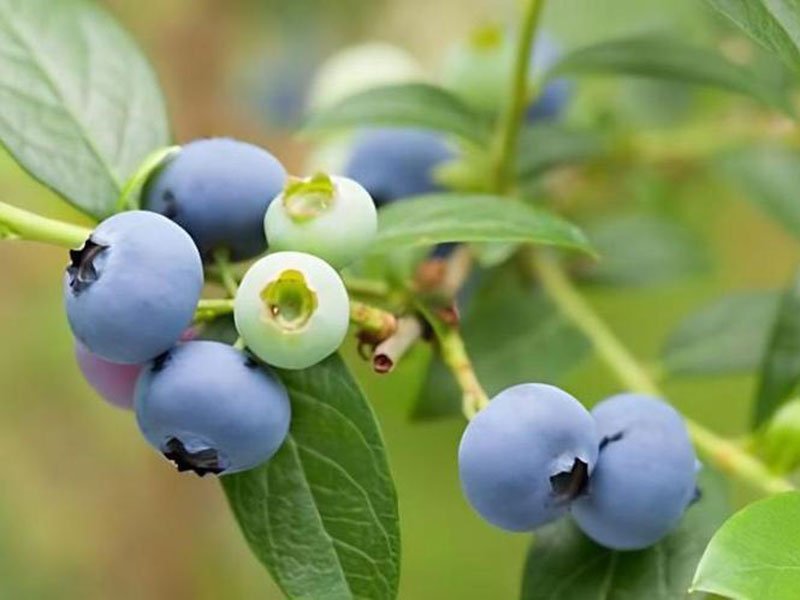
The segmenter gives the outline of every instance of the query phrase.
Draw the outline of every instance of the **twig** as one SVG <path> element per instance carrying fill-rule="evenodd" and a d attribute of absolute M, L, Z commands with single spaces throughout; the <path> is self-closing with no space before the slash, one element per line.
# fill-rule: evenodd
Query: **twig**
<path fill-rule="evenodd" d="M 47 243 L 72 249 L 81 247 L 91 233 L 89 229 L 57 220 L 44 217 L 23 209 L 4 203 L 0 201 L 0 240 L 27 240 Z"/>
<path fill-rule="evenodd" d="M 376 347 L 372 359 L 373 370 L 382 374 L 391 372 L 397 363 L 422 335 L 423 331 L 422 325 L 416 316 L 408 316 L 398 319 L 396 332 Z"/>
<path fill-rule="evenodd" d="M 350 321 L 359 328 L 364 337 L 363 341 L 367 341 L 375 345 L 379 344 L 394 334 L 397 329 L 397 319 L 393 314 L 373 306 L 357 301 L 350 300 Z"/>

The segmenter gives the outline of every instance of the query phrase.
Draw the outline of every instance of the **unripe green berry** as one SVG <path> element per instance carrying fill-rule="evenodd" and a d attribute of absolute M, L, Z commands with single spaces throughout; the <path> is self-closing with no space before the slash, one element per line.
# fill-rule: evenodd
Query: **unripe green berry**
<path fill-rule="evenodd" d="M 307 179 L 292 179 L 284 190 L 271 204 L 265 215 L 265 232 L 270 248 L 274 250 L 306 252 L 320 257 L 338 269 L 346 266 L 364 253 L 372 242 L 377 232 L 377 215 L 374 203 L 368 192 L 358 183 L 348 178 L 319 174 Z"/>
<path fill-rule="evenodd" d="M 338 273 L 324 261 L 314 256 L 298 252 L 277 252 L 260 259 L 248 270 L 237 292 L 234 308 L 236 328 L 249 349 L 266 363 L 285 369 L 303 369 L 319 362 L 337 350 L 346 335 L 349 322 L 349 299 L 344 285 Z"/>

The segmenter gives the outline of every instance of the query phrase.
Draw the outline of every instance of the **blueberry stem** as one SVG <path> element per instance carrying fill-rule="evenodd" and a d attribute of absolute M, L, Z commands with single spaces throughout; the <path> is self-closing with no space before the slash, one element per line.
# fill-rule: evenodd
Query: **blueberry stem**
<path fill-rule="evenodd" d="M 527 104 L 530 100 L 528 90 L 528 78 L 536 33 L 545 0 L 530 0 L 527 5 L 520 30 L 516 51 L 509 104 L 500 119 L 493 148 L 494 188 L 498 193 L 506 192 L 513 178 L 510 176 L 519 136 L 520 128 Z"/>
<path fill-rule="evenodd" d="M 532 258 L 532 265 L 542 285 L 561 310 L 590 340 L 599 356 L 629 390 L 664 398 L 665 394 L 652 379 L 646 370 L 588 303 L 557 262 L 551 257 L 535 253 Z M 684 417 L 689 433 L 700 453 L 722 471 L 749 483 L 767 493 L 779 493 L 795 489 L 790 482 L 773 474 L 763 463 L 733 442 L 721 437 L 697 423 Z"/>
<path fill-rule="evenodd" d="M 41 242 L 72 249 L 81 247 L 91 233 L 90 229 L 41 216 L 5 203 L 0 202 L 0 240 L 27 240 Z"/>
<path fill-rule="evenodd" d="M 140 208 L 140 192 L 153 172 L 160 168 L 163 163 L 171 156 L 180 150 L 180 146 L 170 146 L 157 149 L 146 156 L 135 173 L 128 178 L 123 187 L 117 202 L 117 212 L 128 210 L 136 210 Z"/>
<path fill-rule="evenodd" d="M 406 316 L 398 319 L 396 332 L 376 347 L 372 359 L 372 365 L 375 372 L 383 374 L 391 372 L 399 361 L 422 336 L 423 328 L 417 316 Z"/>
<path fill-rule="evenodd" d="M 488 405 L 489 398 L 477 376 L 456 322 L 446 322 L 433 309 L 417 297 L 415 301 L 418 310 L 430 326 L 431 331 L 437 343 L 440 356 L 462 391 L 462 411 L 467 420 L 471 420 L 477 413 Z"/>
<path fill-rule="evenodd" d="M 378 308 L 355 300 L 351 300 L 350 305 L 350 321 L 355 325 L 373 341 L 376 343 L 382 342 L 392 336 L 397 331 L 397 319 L 393 314 Z"/>
<path fill-rule="evenodd" d="M 219 249 L 214 252 L 213 256 L 221 282 L 230 298 L 234 298 L 238 291 L 238 284 L 231 268 L 229 251 L 226 249 Z"/>
<path fill-rule="evenodd" d="M 380 280 L 375 280 L 351 277 L 342 275 L 346 287 L 350 293 L 357 295 L 374 297 L 379 298 L 384 298 L 390 295 L 390 287 L 387 282 Z"/>

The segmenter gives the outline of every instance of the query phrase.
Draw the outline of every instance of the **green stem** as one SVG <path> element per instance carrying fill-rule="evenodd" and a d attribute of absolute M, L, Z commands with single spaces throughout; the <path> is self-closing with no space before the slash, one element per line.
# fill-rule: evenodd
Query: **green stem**
<path fill-rule="evenodd" d="M 370 296 L 380 298 L 386 298 L 390 293 L 390 287 L 386 281 L 379 280 L 366 279 L 342 275 L 342 278 L 348 291 L 355 295 Z"/>
<path fill-rule="evenodd" d="M 234 298 L 238 291 L 238 283 L 231 269 L 229 258 L 229 252 L 226 250 L 218 250 L 214 252 L 213 257 L 223 286 L 230 297 Z"/>
<path fill-rule="evenodd" d="M 0 239 L 14 239 L 35 241 L 47 243 L 68 248 L 79 248 L 91 234 L 91 230 L 57 220 L 44 217 L 8 204 L 0 202 Z"/>
<path fill-rule="evenodd" d="M 397 331 L 397 319 L 393 314 L 373 306 L 357 301 L 351 299 L 350 306 L 350 321 L 359 328 L 362 332 L 367 334 L 374 343 L 380 343 L 392 336 Z"/>
<path fill-rule="evenodd" d="M 541 256 L 533 256 L 533 265 L 543 286 L 561 310 L 591 341 L 598 355 L 615 374 L 623 385 L 631 391 L 665 397 L 663 392 L 642 366 L 586 301 L 561 268 L 553 259 Z M 686 419 L 687 429 L 699 452 L 718 468 L 769 493 L 778 493 L 795 489 L 790 482 L 773 474 L 764 464 L 734 443 L 719 436 L 690 419 Z"/>
<path fill-rule="evenodd" d="M 531 0 L 527 5 L 519 35 L 514 65 L 512 84 L 508 106 L 499 123 L 495 141 L 493 161 L 494 171 L 494 189 L 501 194 L 506 191 L 509 183 L 513 178 L 510 176 L 522 121 L 528 101 L 528 79 L 535 36 L 545 0 Z"/>

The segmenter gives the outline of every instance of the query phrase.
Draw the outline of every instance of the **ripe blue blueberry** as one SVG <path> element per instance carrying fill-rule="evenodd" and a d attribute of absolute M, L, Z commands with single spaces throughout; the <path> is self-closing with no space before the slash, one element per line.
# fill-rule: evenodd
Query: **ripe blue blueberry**
<path fill-rule="evenodd" d="M 286 178 L 285 168 L 269 152 L 251 144 L 224 138 L 215 138 L 194 141 L 186 145 L 160 169 L 153 175 L 144 190 L 144 207 L 167 216 L 183 227 L 193 238 L 205 260 L 209 260 L 216 250 L 226 250 L 233 260 L 245 260 L 264 252 L 266 248 L 262 222 L 268 205 L 284 186 Z"/>
<path fill-rule="evenodd" d="M 364 253 L 372 242 L 377 232 L 377 215 L 373 201 L 368 192 L 358 183 L 350 178 L 318 174 L 310 178 L 290 181 L 284 191 L 268 208 L 264 221 L 264 228 L 272 250 L 281 250 L 305 252 L 318 256 L 337 268 L 346 266 Z"/>
<path fill-rule="evenodd" d="M 260 259 L 248 270 L 239 287 L 235 301 L 234 316 L 237 330 L 249 349 L 266 363 L 285 369 L 303 369 L 319 362 L 337 350 L 346 335 L 349 322 L 349 301 L 346 289 L 338 273 L 324 261 L 314 256 L 297 252 L 277 252 Z"/>
<path fill-rule="evenodd" d="M 283 442 L 288 432 L 291 411 L 287 392 L 280 382 L 246 354 L 225 344 L 208 341 L 194 341 L 180 344 L 147 365 L 137 383 L 135 406 L 138 424 L 148 442 L 176 464 L 180 471 L 191 470 L 201 476 L 207 473 L 227 474 L 255 467 L 271 458 Z"/>
<path fill-rule="evenodd" d="M 532 530 L 565 514 L 572 499 L 580 493 L 595 465 L 599 442 L 594 422 L 587 410 L 573 397 L 559 388 L 543 384 L 523 384 L 506 389 L 495 397 L 469 424 L 463 435 L 459 450 L 459 467 L 462 487 L 470 503 L 484 519 L 501 528 L 512 531 Z"/>
<path fill-rule="evenodd" d="M 507 99 L 504 94 L 512 74 L 516 44 L 514 39 L 501 28 L 493 25 L 478 29 L 467 43 L 454 48 L 445 66 L 445 84 L 459 95 L 474 108 L 484 112 L 495 113 L 503 108 Z M 536 98 L 527 109 L 528 122 L 556 118 L 562 113 L 572 94 L 572 84 L 563 78 L 542 82 L 543 75 L 559 58 L 560 50 L 553 38 L 545 33 L 538 36 L 533 51 L 529 76 L 533 82 Z"/>
<path fill-rule="evenodd" d="M 618 550 L 633 550 L 647 547 L 657 542 L 675 527 L 695 494 L 696 478 L 696 457 L 682 417 L 671 407 L 659 399 L 639 394 L 623 394 L 610 397 L 592 410 L 602 440 L 597 465 L 582 496 L 574 500 L 572 514 L 581 529 L 601 545 Z"/>
<path fill-rule="evenodd" d="M 435 192 L 441 189 L 434 179 L 434 169 L 454 157 L 454 153 L 441 136 L 431 132 L 412 129 L 376 129 L 362 132 L 355 141 L 351 156 L 345 170 L 347 176 L 359 182 L 369 193 L 378 207 L 401 198 Z"/>
<path fill-rule="evenodd" d="M 196 246 L 185 231 L 167 218 L 152 212 L 132 211 L 115 215 L 100 223 L 81 249 L 70 251 L 71 261 L 64 276 L 63 293 L 68 319 L 75 337 L 93 353 L 108 361 L 127 364 L 141 364 L 168 350 L 179 338 L 191 321 L 203 286 L 203 267 Z"/>
<path fill-rule="evenodd" d="M 77 363 L 87 383 L 104 399 L 111 404 L 120 408 L 131 409 L 133 405 L 136 382 L 142 370 L 142 366 L 137 364 L 118 364 L 107 361 L 89 351 L 83 344 L 76 340 L 74 349 Z"/>

